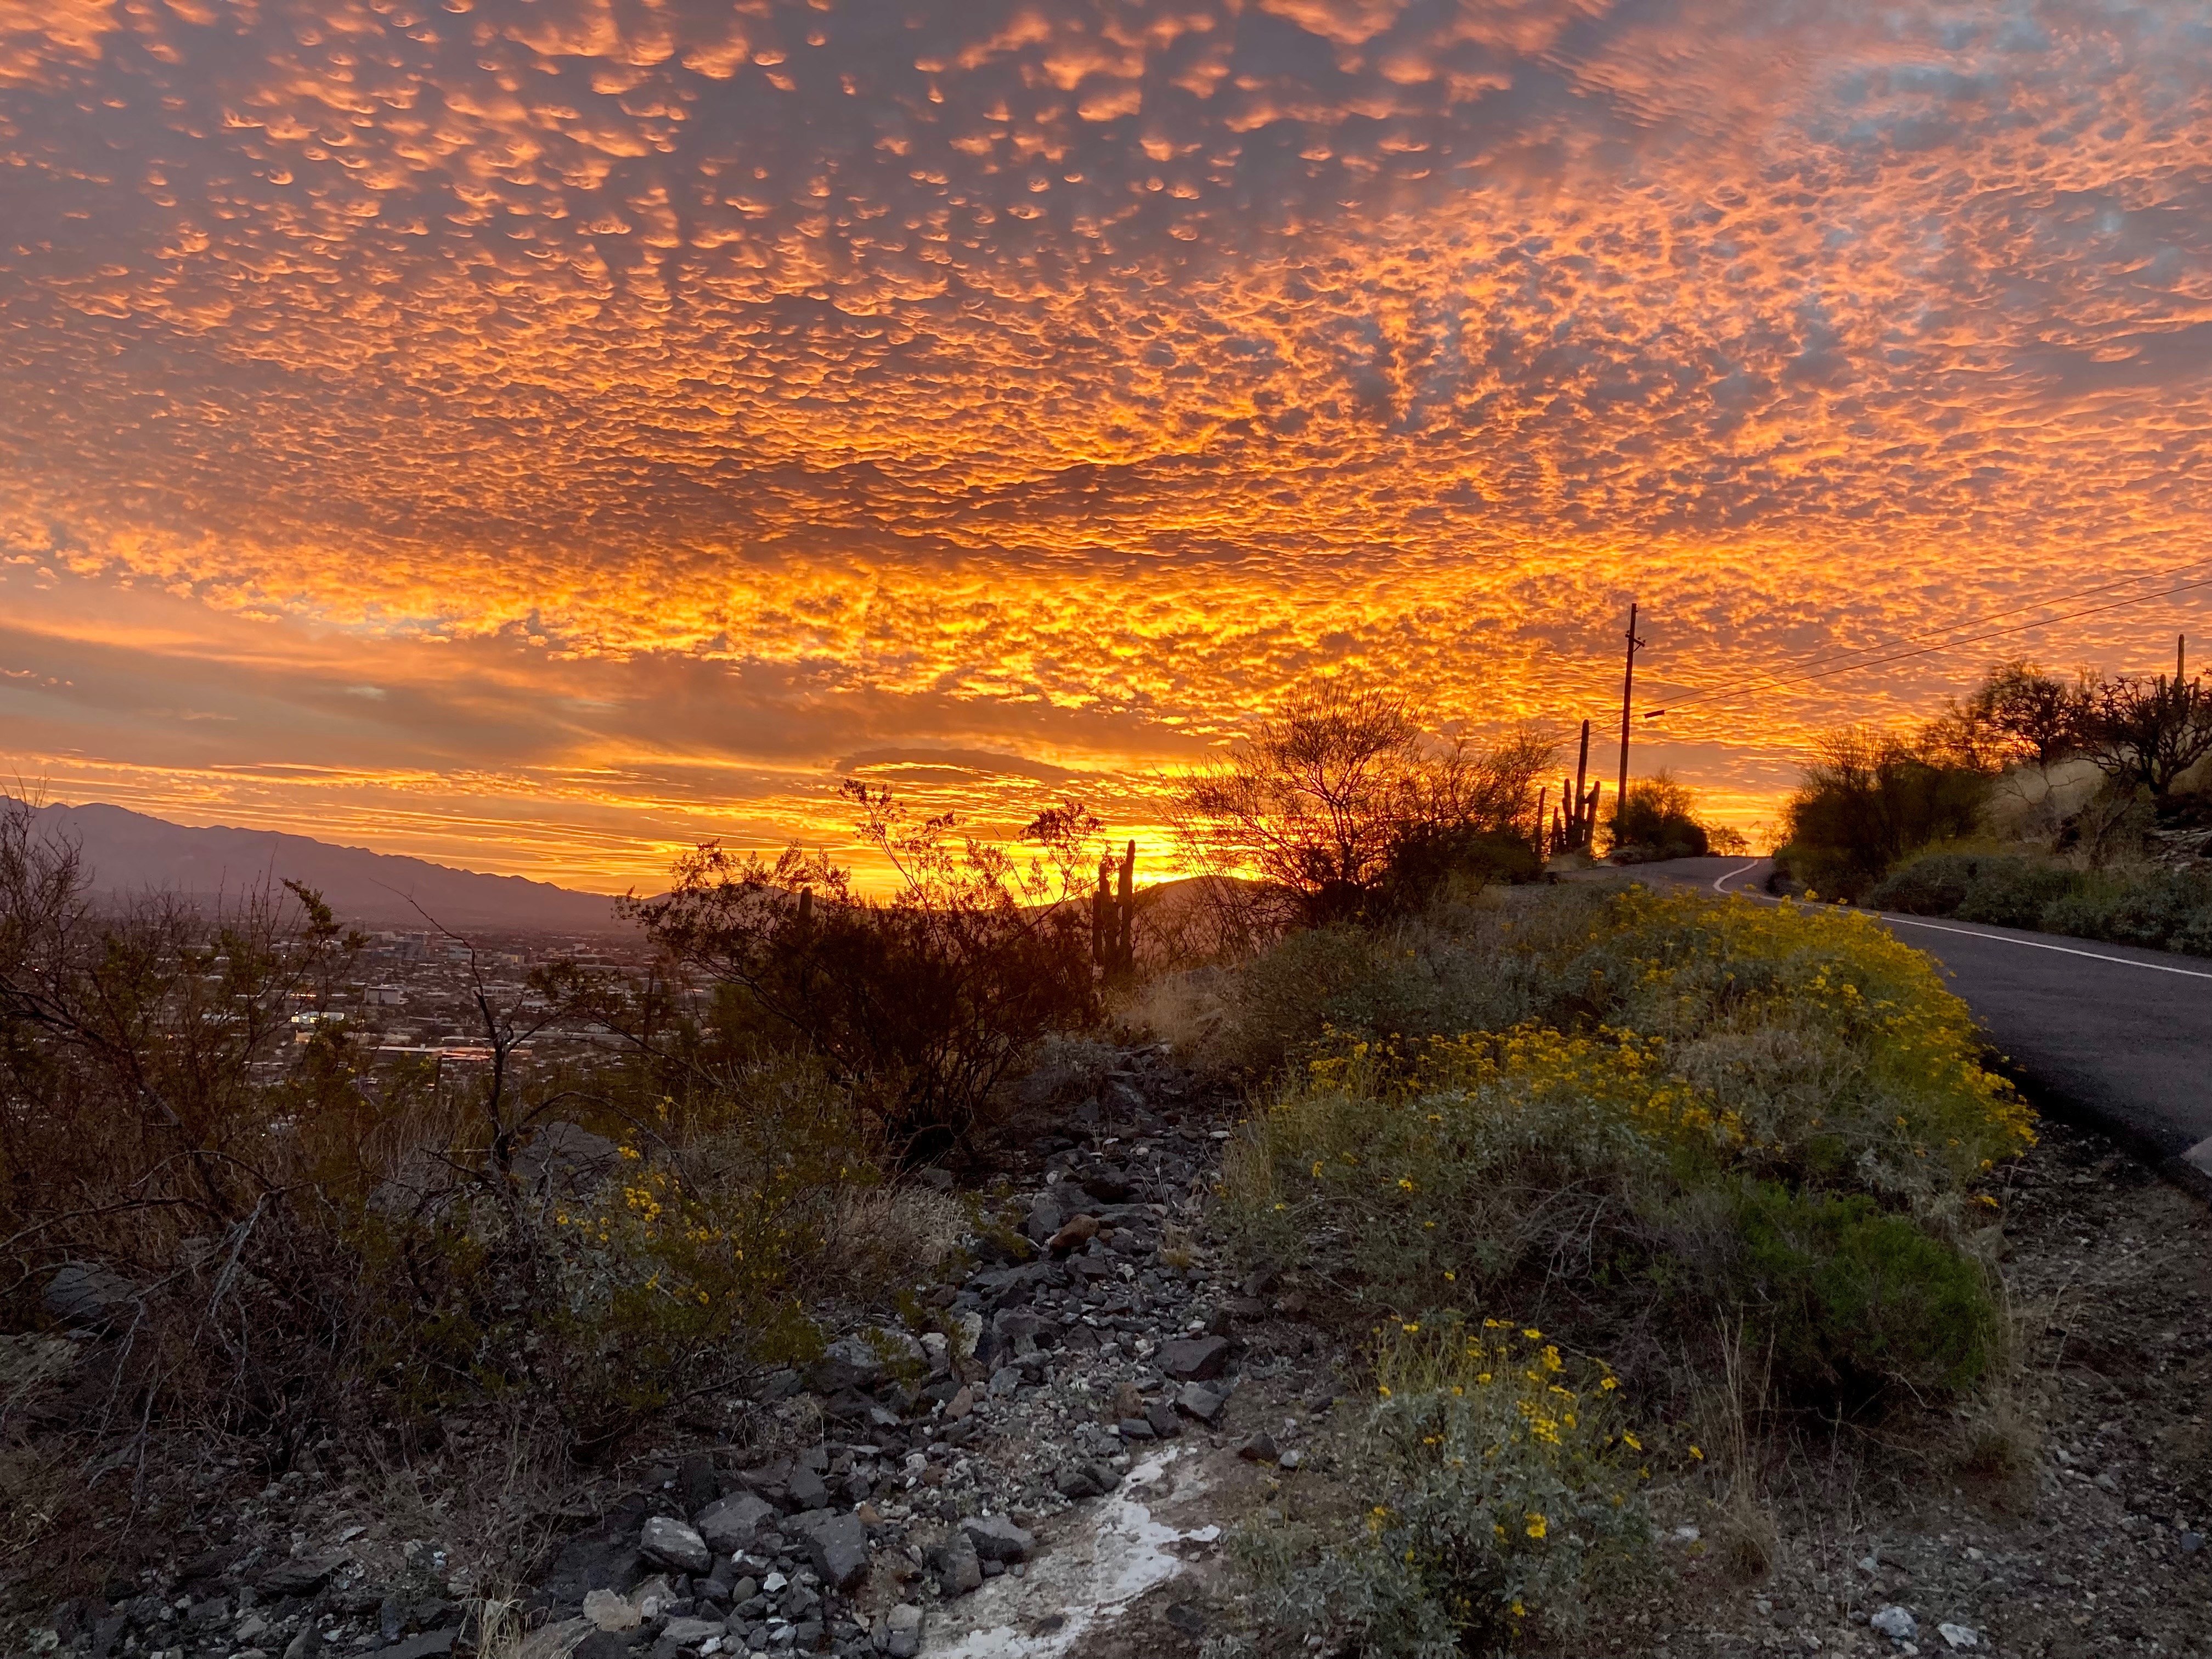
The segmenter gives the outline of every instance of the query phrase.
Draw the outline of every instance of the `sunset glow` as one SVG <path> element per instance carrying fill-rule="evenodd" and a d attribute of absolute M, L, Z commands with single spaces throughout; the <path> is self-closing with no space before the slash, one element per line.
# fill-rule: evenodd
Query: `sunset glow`
<path fill-rule="evenodd" d="M 1988 621 L 1991 631 L 2098 602 L 2018 608 L 2144 574 L 2122 598 L 2212 575 L 2212 13 L 2182 0 L 0 0 L 0 763 L 56 799 L 104 799 L 193 823 L 252 823 L 608 890 L 653 881 L 689 842 L 838 838 L 837 777 L 858 771 L 1006 829 L 1063 792 L 1157 847 L 1158 775 L 1197 760 L 1302 677 L 1342 669 L 1406 688 L 1455 731 L 1596 720 L 1609 777 L 1623 619 L 1633 597 L 1651 646 L 1640 672 L 1639 772 L 1668 765 L 1739 824 L 1766 818 L 1819 728 L 1924 715 L 1995 655 L 2145 670 L 2212 618 L 2212 587 L 1809 682 L 1791 664 Z"/>

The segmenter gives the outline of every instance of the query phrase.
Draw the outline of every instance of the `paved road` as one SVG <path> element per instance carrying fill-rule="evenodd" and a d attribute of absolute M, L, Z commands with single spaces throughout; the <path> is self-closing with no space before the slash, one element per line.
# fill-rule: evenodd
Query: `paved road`
<path fill-rule="evenodd" d="M 1897 935 L 1937 958 L 2033 1098 L 2054 1109 L 2080 1112 L 2122 1131 L 2162 1160 L 2179 1160 L 2200 1191 L 2212 1180 L 2212 960 L 1953 921 L 1884 915 Z M 1770 860 L 1708 858 L 1636 866 L 1630 874 L 1761 896 Z"/>

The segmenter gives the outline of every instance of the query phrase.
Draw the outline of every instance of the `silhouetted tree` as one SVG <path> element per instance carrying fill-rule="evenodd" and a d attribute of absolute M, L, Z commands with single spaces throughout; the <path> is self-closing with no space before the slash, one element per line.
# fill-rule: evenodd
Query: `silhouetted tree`
<path fill-rule="evenodd" d="M 2023 658 L 1995 665 L 1957 713 L 1957 718 L 1989 736 L 2008 758 L 2019 758 L 2045 768 L 2082 750 L 2090 698 L 2083 683 L 2063 680 Z"/>
<path fill-rule="evenodd" d="M 1279 901 L 1286 919 L 1307 925 L 1371 920 L 1417 909 L 1456 876 L 1487 878 L 1535 868 L 1535 791 L 1551 761 L 1554 745 L 1530 732 L 1516 733 L 1490 750 L 1431 740 L 1404 697 L 1331 679 L 1297 691 L 1223 763 L 1184 780 L 1175 804 L 1186 854 L 1202 869 L 1221 878 L 1255 873 L 1265 883 L 1261 900 Z"/>
<path fill-rule="evenodd" d="M 2165 797 L 2177 776 L 2212 751 L 2212 692 L 2200 677 L 2185 679 L 2160 676 L 2094 680 L 2087 685 L 2082 727 L 2089 756 L 2118 785 L 2145 788 L 2154 799 Z"/>
<path fill-rule="evenodd" d="M 1855 727 L 1822 738 L 1802 783 L 1785 806 L 1786 843 L 1777 856 L 1784 867 L 1817 891 L 1854 898 L 1903 856 L 1928 844 L 1975 834 L 1994 778 L 1990 770 L 1955 763 L 1941 745 Z"/>

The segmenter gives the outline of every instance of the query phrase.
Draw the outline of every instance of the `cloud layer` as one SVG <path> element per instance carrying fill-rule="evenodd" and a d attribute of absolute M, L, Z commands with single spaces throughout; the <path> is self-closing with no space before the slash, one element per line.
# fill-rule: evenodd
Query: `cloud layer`
<path fill-rule="evenodd" d="M 0 551 L 7 568 L 0 682 L 32 769 L 218 810 L 312 814 L 319 785 L 273 781 L 250 799 L 211 768 L 322 765 L 400 805 L 418 778 L 453 823 L 487 822 L 478 864 L 624 877 L 705 823 L 768 837 L 807 823 L 836 759 L 884 750 L 955 795 L 973 755 L 933 772 L 917 745 L 1010 755 L 1006 787 L 1188 758 L 1296 678 L 1338 664 L 1392 678 L 1467 725 L 1602 712 L 1626 597 L 1644 602 L 1655 696 L 1741 686 L 1796 658 L 1944 625 L 2201 552 L 2212 476 L 2212 21 L 2181 2 L 1978 0 L 1875 9 L 1839 0 L 1273 0 L 1148 4 L 727 0 L 0 1 Z M 1813 726 L 1917 708 L 1973 652 L 1784 693 L 1717 696 L 1674 726 L 1668 757 L 1746 803 L 1773 789 Z M 2125 668 L 2204 608 L 2194 598 L 2027 639 L 2030 647 Z"/>

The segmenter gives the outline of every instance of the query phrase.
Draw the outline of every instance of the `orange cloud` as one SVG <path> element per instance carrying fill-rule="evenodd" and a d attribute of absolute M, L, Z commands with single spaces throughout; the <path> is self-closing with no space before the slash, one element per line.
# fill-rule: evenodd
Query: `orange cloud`
<path fill-rule="evenodd" d="M 714 821 L 805 827 L 838 755 L 930 744 L 1026 757 L 1100 777 L 1188 759 L 1299 678 L 1340 666 L 1389 678 L 1467 726 L 1604 714 L 1626 599 L 1644 603 L 1655 696 L 1756 684 L 1760 671 L 2176 559 L 2203 534 L 2212 410 L 2212 118 L 2185 66 L 2203 45 L 2186 7 L 2082 0 L 2021 20 L 1959 0 L 1892 9 L 1374 0 L 838 6 L 478 0 L 466 9 L 270 0 L 227 35 L 169 8 L 0 4 L 0 547 L 9 617 L 39 647 L 0 696 L 35 701 L 35 767 L 108 763 L 137 791 L 204 669 L 290 640 L 263 700 L 192 724 L 193 767 L 254 766 L 319 742 L 345 778 L 430 779 L 460 820 L 511 823 L 587 796 L 641 823 Z M 1657 748 L 1755 814 L 1819 725 L 1921 709 L 1976 653 L 1871 678 L 1691 704 Z M 389 655 L 398 698 L 296 705 L 323 653 Z M 2197 614 L 2184 607 L 2027 641 L 2059 660 L 2126 653 Z M 117 615 L 166 594 L 162 635 L 70 610 L 100 594 Z M 136 708 L 88 713 L 99 689 L 151 677 Z M 89 678 L 47 658 L 111 644 Z M 289 775 L 255 810 L 326 789 Z M 1003 816 L 1018 787 L 968 785 Z"/>

